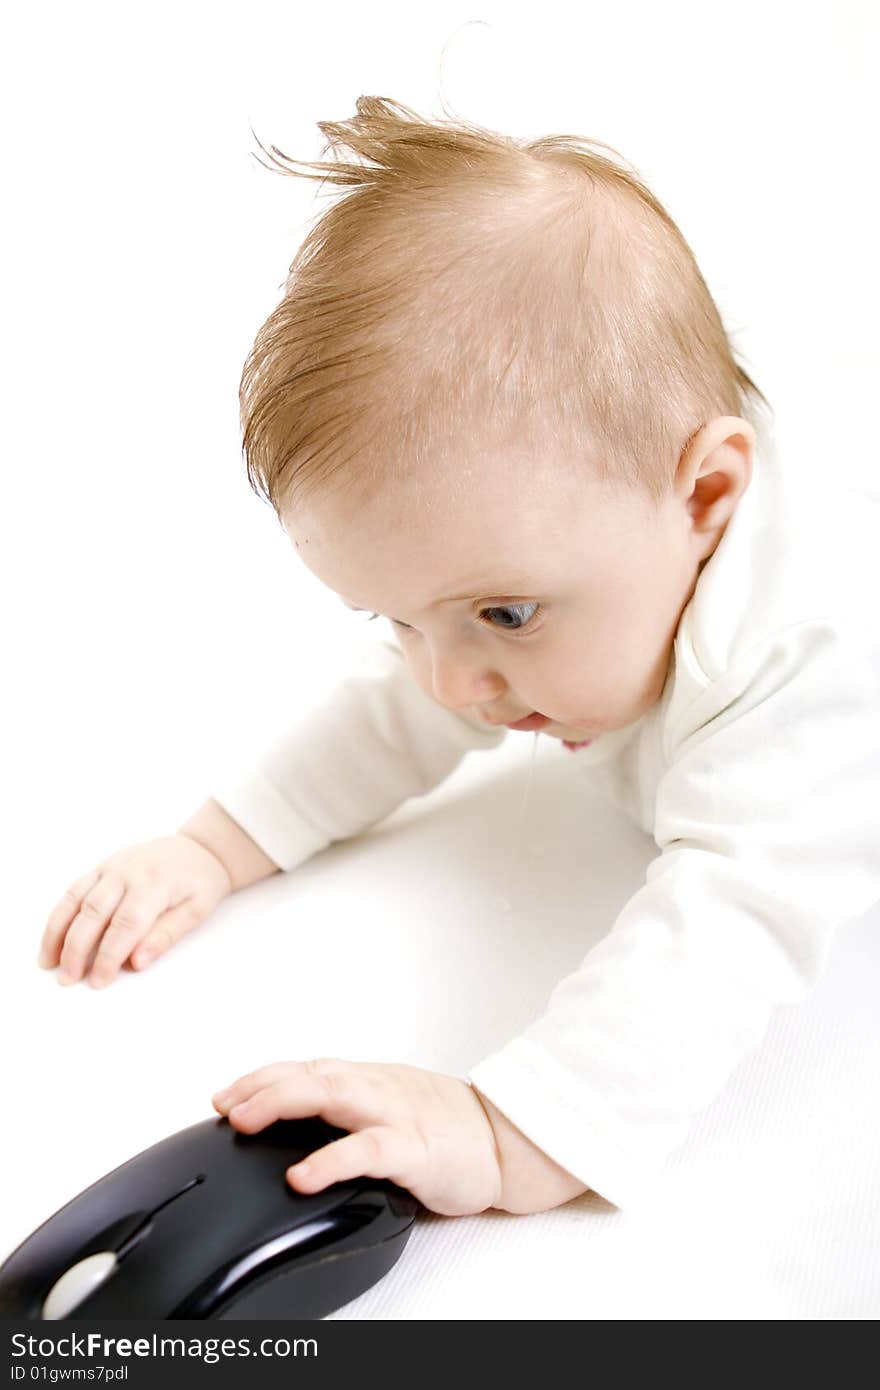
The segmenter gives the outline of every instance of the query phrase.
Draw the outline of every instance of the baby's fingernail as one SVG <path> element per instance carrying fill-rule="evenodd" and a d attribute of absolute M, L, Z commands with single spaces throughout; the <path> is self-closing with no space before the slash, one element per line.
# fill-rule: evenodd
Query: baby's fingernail
<path fill-rule="evenodd" d="M 74 983 L 74 980 L 70 976 L 60 971 L 57 978 L 60 985 L 68 985 Z"/>
<path fill-rule="evenodd" d="M 135 965 L 140 968 L 149 964 L 154 958 L 154 952 L 148 949 L 144 949 L 135 956 Z"/>
<path fill-rule="evenodd" d="M 213 1101 L 219 1104 L 224 1104 L 228 1100 L 230 1093 L 227 1089 L 216 1093 L 212 1097 L 212 1101 Z"/>

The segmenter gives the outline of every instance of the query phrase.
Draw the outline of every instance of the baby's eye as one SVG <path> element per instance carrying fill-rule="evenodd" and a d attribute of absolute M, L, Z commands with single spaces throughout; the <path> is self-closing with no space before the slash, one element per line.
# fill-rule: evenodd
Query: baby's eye
<path fill-rule="evenodd" d="M 509 605 L 483 609 L 479 616 L 483 617 L 487 614 L 520 614 L 525 610 L 532 610 L 525 619 L 503 620 L 498 626 L 511 632 L 519 632 L 530 626 L 541 606 L 537 603 L 531 604 Z M 411 626 L 391 617 L 390 621 L 396 626 L 411 631 Z M 372 612 L 368 620 L 376 619 L 379 615 Z"/>
<path fill-rule="evenodd" d="M 513 622 L 505 618 L 500 624 L 501 628 L 513 631 L 521 631 L 529 626 L 539 610 L 540 605 L 536 603 L 528 603 L 526 604 L 512 605 L 483 609 L 480 616 L 483 617 L 488 614 L 519 615 L 525 610 L 527 614 L 525 619 L 515 617 Z"/>

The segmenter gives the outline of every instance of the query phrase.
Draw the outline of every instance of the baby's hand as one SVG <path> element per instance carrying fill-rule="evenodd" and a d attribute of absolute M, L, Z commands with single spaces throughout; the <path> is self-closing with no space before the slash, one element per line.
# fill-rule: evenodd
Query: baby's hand
<path fill-rule="evenodd" d="M 134 845 L 115 853 L 69 887 L 49 917 L 41 942 L 38 963 L 44 969 L 60 964 L 59 983 L 71 984 L 84 976 L 92 951 L 96 951 L 89 981 L 95 988 L 110 984 L 126 959 L 140 970 L 206 918 L 218 903 L 233 890 L 229 874 L 219 858 L 183 833 Z"/>
<path fill-rule="evenodd" d="M 304 1062 L 280 1062 L 245 1075 L 212 1098 L 215 1108 L 243 1133 L 255 1133 L 278 1120 L 320 1116 L 330 1124 L 353 1132 L 315 1151 L 308 1159 L 286 1170 L 287 1181 L 297 1190 L 311 1194 L 329 1185 L 363 1175 L 390 1179 L 413 1194 L 430 1210 L 447 1215 L 475 1214 L 495 1205 L 501 1194 L 501 1176 L 492 1125 L 478 1097 L 466 1081 L 406 1065 L 366 1064 L 325 1058 Z"/>

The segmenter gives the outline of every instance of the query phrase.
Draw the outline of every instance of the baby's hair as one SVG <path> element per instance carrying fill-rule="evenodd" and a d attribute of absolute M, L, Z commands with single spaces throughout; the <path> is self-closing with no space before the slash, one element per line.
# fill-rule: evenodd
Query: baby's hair
<path fill-rule="evenodd" d="M 279 514 L 330 480 L 364 494 L 394 480 L 420 479 L 422 467 L 443 470 L 448 487 L 459 488 L 480 447 L 513 447 L 542 463 L 551 453 L 609 486 L 641 489 L 658 506 L 668 493 L 682 450 L 698 428 L 718 414 L 743 416 L 761 433 L 758 399 L 768 403 L 739 362 L 690 248 L 670 216 L 633 170 L 597 151 L 619 152 L 600 142 L 566 134 L 519 141 L 460 120 L 431 121 L 387 98 L 360 96 L 355 117 L 342 123 L 318 122 L 334 160 L 304 164 L 258 142 L 277 172 L 350 186 L 310 231 L 291 264 L 282 299 L 259 330 L 243 369 L 239 394 L 249 483 Z M 340 160 L 344 148 L 364 162 Z"/>

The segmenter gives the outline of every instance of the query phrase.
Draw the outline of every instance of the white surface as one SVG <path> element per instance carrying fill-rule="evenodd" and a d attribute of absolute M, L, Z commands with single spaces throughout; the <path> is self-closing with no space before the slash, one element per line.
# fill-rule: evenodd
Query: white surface
<path fill-rule="evenodd" d="M 748 368 L 778 410 L 778 440 L 814 471 L 876 474 L 871 395 L 878 372 L 871 135 L 876 123 L 876 5 L 741 3 L 733 27 L 725 10 L 692 3 L 540 7 L 504 3 L 342 6 L 332 44 L 323 14 L 265 0 L 247 7 L 217 4 L 19 6 L 6 24 L 2 135 L 7 202 L 2 367 L 4 384 L 2 776 L 4 929 L 0 934 L 0 1042 L 4 1064 L 3 1254 L 94 1179 L 167 1134 L 209 1114 L 215 1088 L 265 1061 L 326 1053 L 459 1070 L 542 1009 L 548 991 L 639 883 L 653 846 L 594 807 L 563 833 L 585 790 L 541 747 L 523 849 L 515 827 L 531 739 L 470 759 L 445 786 L 367 838 L 234 899 L 155 968 L 102 991 L 60 988 L 34 964 L 46 915 L 70 880 L 120 845 L 173 830 L 315 680 L 344 660 L 352 617 L 297 564 L 271 513 L 248 492 L 238 449 L 236 386 L 244 356 L 315 213 L 315 185 L 271 176 L 251 160 L 250 122 L 262 140 L 304 158 L 321 158 L 317 121 L 348 118 L 360 93 L 385 94 L 439 116 L 441 96 L 462 115 L 525 136 L 571 129 L 610 142 L 641 170 L 689 239 Z M 877 1203 L 879 918 L 869 916 L 842 931 L 825 979 L 808 1006 L 780 1014 L 762 1050 L 735 1076 L 669 1169 L 666 1199 L 649 1212 L 623 1216 L 590 1196 L 540 1216 L 423 1217 L 398 1267 L 340 1317 L 869 1318 L 880 1312 Z M 515 942 L 509 974 L 497 969 Z"/>
<path fill-rule="evenodd" d="M 33 942 L 24 931 L 7 937 L 3 1050 L 23 1063 L 6 1071 L 4 1105 L 17 1141 L 4 1154 L 3 1256 L 59 1206 L 105 1172 L 170 1132 L 211 1115 L 210 1094 L 264 1062 L 324 1055 L 412 1063 L 455 1074 L 538 1012 L 555 980 L 573 965 L 642 878 L 653 844 L 591 798 L 557 746 L 539 739 L 525 819 L 521 820 L 533 736 L 523 735 L 489 755 L 471 754 L 442 788 L 406 806 L 363 838 L 331 848 L 293 874 L 275 878 L 226 900 L 216 915 L 143 975 L 127 971 L 108 990 L 59 986 L 31 960 Z M 763 1047 L 744 1064 L 667 1167 L 656 1204 L 625 1215 L 590 1193 L 550 1213 L 452 1218 L 423 1214 L 397 1267 L 336 1317 L 411 1319 L 872 1319 L 880 1313 L 880 1217 L 876 1197 L 880 1168 L 880 1037 L 875 1023 L 880 971 L 880 910 L 841 931 L 826 977 L 808 1005 L 780 1011 Z"/>

